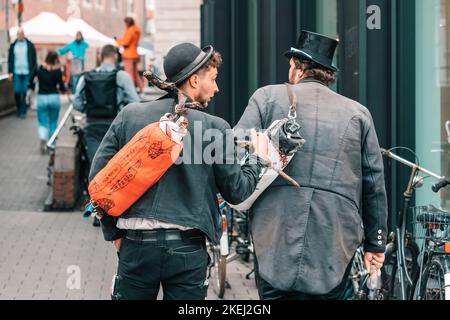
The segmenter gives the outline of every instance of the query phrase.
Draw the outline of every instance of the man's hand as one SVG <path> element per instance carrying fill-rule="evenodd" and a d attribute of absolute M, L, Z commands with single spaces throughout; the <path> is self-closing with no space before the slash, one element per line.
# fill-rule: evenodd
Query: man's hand
<path fill-rule="evenodd" d="M 12 81 L 13 79 L 13 73 L 9 73 L 9 76 L 8 74 L 9 78 L 8 76 L 9 80 Z"/>
<path fill-rule="evenodd" d="M 367 271 L 370 272 L 371 268 L 372 265 L 379 269 L 382 267 L 385 259 L 385 257 L 384 253 L 377 253 L 365 252 L 364 257 L 364 265 Z"/>
<path fill-rule="evenodd" d="M 122 243 L 122 239 L 116 239 L 118 240 L 114 240 L 114 243 L 117 253 L 119 253 L 121 248 Z"/>
<path fill-rule="evenodd" d="M 268 158 L 268 140 L 266 136 L 264 134 L 256 132 L 256 130 L 252 129 L 251 132 L 251 140 L 254 151 L 259 157 L 265 160 L 269 159 Z"/>

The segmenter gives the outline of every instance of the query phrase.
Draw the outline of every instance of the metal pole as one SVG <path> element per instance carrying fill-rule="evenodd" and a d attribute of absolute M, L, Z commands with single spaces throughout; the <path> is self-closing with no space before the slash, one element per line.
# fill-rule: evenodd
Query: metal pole
<path fill-rule="evenodd" d="M 47 148 L 50 149 L 54 149 L 55 147 L 53 144 L 59 134 L 59 133 L 64 126 L 74 108 L 72 103 L 64 115 L 62 119 L 57 128 L 52 136 L 49 140 L 47 144 Z"/>
<path fill-rule="evenodd" d="M 19 28 L 22 24 L 22 20 L 23 8 L 23 0 L 18 0 L 18 22 Z"/>
<path fill-rule="evenodd" d="M 5 0 L 5 18 L 7 37 L 7 41 L 9 45 L 10 42 L 9 25 L 9 0 Z"/>

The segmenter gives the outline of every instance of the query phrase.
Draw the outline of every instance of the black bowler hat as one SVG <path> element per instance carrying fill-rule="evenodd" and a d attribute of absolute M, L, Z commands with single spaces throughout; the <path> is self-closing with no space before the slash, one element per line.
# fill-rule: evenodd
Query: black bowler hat
<path fill-rule="evenodd" d="M 313 61 L 322 66 L 333 71 L 339 71 L 332 63 L 335 51 L 339 41 L 319 34 L 308 31 L 302 30 L 297 42 L 297 46 L 292 48 L 284 54 L 287 58 L 294 57 Z"/>
<path fill-rule="evenodd" d="M 208 46 L 202 49 L 190 43 L 181 43 L 171 48 L 164 59 L 164 69 L 167 79 L 166 81 L 178 84 L 187 79 L 204 65 L 212 55 L 214 50 L 212 46 Z"/>

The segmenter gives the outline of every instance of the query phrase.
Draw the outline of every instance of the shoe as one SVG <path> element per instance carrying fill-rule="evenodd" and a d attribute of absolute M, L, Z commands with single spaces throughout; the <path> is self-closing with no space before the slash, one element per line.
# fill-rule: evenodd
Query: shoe
<path fill-rule="evenodd" d="M 40 151 L 42 155 L 45 155 L 47 150 L 47 145 L 46 147 L 47 142 L 46 140 L 42 140 L 41 138 L 40 143 Z"/>
<path fill-rule="evenodd" d="M 94 217 L 93 226 L 96 227 L 100 227 L 101 225 L 100 220 L 96 217 Z"/>

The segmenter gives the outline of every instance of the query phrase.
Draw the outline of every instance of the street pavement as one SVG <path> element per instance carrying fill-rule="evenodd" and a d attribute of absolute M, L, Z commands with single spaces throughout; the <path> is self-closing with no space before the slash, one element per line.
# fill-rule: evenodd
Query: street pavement
<path fill-rule="evenodd" d="M 80 211 L 58 212 L 43 212 L 44 203 L 50 190 L 46 183 L 48 157 L 39 153 L 39 139 L 37 135 L 37 118 L 35 110 L 29 110 L 28 116 L 24 121 L 12 115 L 0 119 L 0 277 L 0 300 L 30 299 L 43 300 L 110 300 L 111 281 L 117 266 L 117 256 L 112 244 L 103 240 L 101 229 L 92 227 L 92 221 L 83 219 Z M 244 276 L 252 270 L 252 263 L 234 261 L 227 266 L 228 280 L 231 288 L 227 289 L 224 298 L 229 300 L 244 299 L 258 300 L 253 274 L 248 280 Z M 207 299 L 214 300 L 218 299 L 213 290 L 214 282 L 211 278 Z M 69 102 L 63 98 L 63 109 L 67 108 Z"/>

